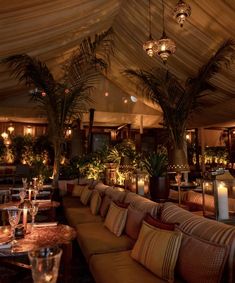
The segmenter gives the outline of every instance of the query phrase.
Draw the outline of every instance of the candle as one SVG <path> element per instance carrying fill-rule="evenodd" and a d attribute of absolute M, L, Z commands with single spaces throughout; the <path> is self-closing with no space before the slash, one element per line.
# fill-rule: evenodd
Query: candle
<path fill-rule="evenodd" d="M 23 222 L 24 230 L 27 231 L 27 208 L 23 208 Z"/>
<path fill-rule="evenodd" d="M 144 195 L 144 180 L 145 179 L 141 178 L 139 179 L 138 180 L 138 194 L 140 195 Z"/>
<path fill-rule="evenodd" d="M 29 200 L 31 200 L 31 195 L 32 191 L 33 190 L 29 189 Z"/>
<path fill-rule="evenodd" d="M 218 218 L 222 220 L 223 219 L 229 219 L 228 204 L 228 190 L 226 186 L 222 183 L 218 186 Z"/>

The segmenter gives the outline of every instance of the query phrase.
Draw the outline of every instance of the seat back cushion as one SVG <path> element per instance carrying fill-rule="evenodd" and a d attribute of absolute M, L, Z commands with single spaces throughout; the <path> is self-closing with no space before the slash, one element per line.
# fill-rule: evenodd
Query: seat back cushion
<path fill-rule="evenodd" d="M 80 200 L 82 204 L 87 205 L 90 199 L 92 193 L 92 189 L 91 191 L 88 187 L 85 187 L 82 192 L 81 195 Z"/>
<path fill-rule="evenodd" d="M 100 209 L 101 204 L 102 200 L 100 193 L 96 190 L 93 190 L 91 197 L 90 206 L 91 212 L 93 215 L 97 215 Z"/>
<path fill-rule="evenodd" d="M 106 217 L 106 215 L 108 211 L 109 207 L 111 203 L 111 198 L 109 196 L 105 195 L 102 199 L 102 200 L 100 208 L 100 213 L 101 217 Z"/>
<path fill-rule="evenodd" d="M 141 228 L 138 238 L 131 253 L 131 257 L 143 265 L 152 272 L 159 277 L 170 282 L 174 282 L 174 271 L 177 259 L 182 237 L 182 233 L 178 231 L 170 231 L 156 228 L 149 224 L 144 221 Z"/>
<path fill-rule="evenodd" d="M 88 185 L 74 185 L 73 191 L 72 192 L 72 196 L 81 197 L 82 191 L 86 188 L 88 188 Z M 67 186 L 69 185 L 68 183 Z"/>
<path fill-rule="evenodd" d="M 118 206 L 113 202 L 111 202 L 110 207 L 108 211 L 107 215 L 105 219 L 104 226 L 108 228 L 112 233 L 119 237 L 122 233 L 125 227 L 127 215 L 127 208 L 123 208 L 119 206 Z"/>
<path fill-rule="evenodd" d="M 187 234 L 183 233 L 182 241 L 176 266 L 176 272 L 179 278 L 189 283 L 219 283 L 221 279 L 224 269 L 225 264 L 228 256 L 228 246 L 215 244 Z"/>
<path fill-rule="evenodd" d="M 141 228 L 143 219 L 146 215 L 146 213 L 136 209 L 130 205 L 129 204 L 127 215 L 127 217 L 125 229 L 125 233 L 130 237 L 135 240 L 138 238 L 139 232 Z"/>

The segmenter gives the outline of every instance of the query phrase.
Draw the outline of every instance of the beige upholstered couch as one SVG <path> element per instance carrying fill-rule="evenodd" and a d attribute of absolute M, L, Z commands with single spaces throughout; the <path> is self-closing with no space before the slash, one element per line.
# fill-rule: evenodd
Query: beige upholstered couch
<path fill-rule="evenodd" d="M 63 196 L 63 206 L 68 222 L 77 230 L 77 240 L 84 255 L 88 263 L 95 280 L 98 283 L 130 283 L 148 283 L 167 282 L 159 278 L 142 265 L 133 259 L 130 254 L 136 241 L 128 236 L 125 232 L 118 238 L 104 226 L 104 219 L 99 215 L 92 215 L 89 205 L 85 207 L 80 201 L 79 197 L 69 196 Z M 231 283 L 235 282 L 235 228 L 221 223 L 203 218 L 183 209 L 172 203 L 168 202 L 162 205 L 158 204 L 131 192 L 127 192 L 121 189 L 109 187 L 101 183 L 97 183 L 93 188 L 113 200 L 128 203 L 137 210 L 148 213 L 154 216 L 161 214 L 161 220 L 165 222 L 176 223 L 183 232 L 208 242 L 223 245 L 227 245 L 228 254 L 223 272 L 223 282 Z M 194 261 L 194 269 L 188 271 L 195 277 L 198 271 L 196 267 L 200 268 L 200 262 L 197 263 L 197 257 L 200 253 L 200 247 L 188 250 L 188 256 Z M 175 282 L 186 282 L 180 276 L 179 271 L 177 271 L 179 263 L 176 263 Z M 216 281 L 203 281 L 199 278 L 196 283 L 205 282 L 218 282 Z M 204 266 L 204 270 L 208 269 Z"/>

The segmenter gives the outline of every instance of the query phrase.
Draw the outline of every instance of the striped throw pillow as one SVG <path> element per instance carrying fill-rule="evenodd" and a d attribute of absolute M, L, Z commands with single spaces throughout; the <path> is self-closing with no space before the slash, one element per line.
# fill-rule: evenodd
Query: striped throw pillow
<path fill-rule="evenodd" d="M 91 212 L 93 215 L 97 215 L 99 211 L 101 205 L 102 199 L 99 192 L 95 190 L 96 191 L 93 191 L 91 198 L 90 206 Z"/>
<path fill-rule="evenodd" d="M 174 282 L 174 271 L 178 255 L 182 237 L 182 233 L 178 231 L 171 231 L 159 229 L 152 226 L 144 221 L 143 223 L 137 240 L 131 253 L 131 257 L 143 265 L 159 277 L 170 282 Z"/>
<path fill-rule="evenodd" d="M 105 226 L 113 233 L 117 236 L 120 237 L 124 229 L 127 217 L 127 208 L 123 208 L 118 206 L 113 202 L 112 201 L 106 217 L 105 219 L 104 226 Z"/>
<path fill-rule="evenodd" d="M 88 187 L 85 187 L 82 192 L 81 195 L 80 200 L 82 204 L 87 205 L 90 199 L 92 193 L 92 189 L 91 191 Z"/>

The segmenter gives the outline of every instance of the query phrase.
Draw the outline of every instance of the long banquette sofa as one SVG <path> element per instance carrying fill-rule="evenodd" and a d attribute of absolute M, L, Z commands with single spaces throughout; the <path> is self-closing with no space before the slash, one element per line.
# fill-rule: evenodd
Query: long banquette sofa
<path fill-rule="evenodd" d="M 218 282 L 235 283 L 235 227 L 201 217 L 187 211 L 175 204 L 170 202 L 159 204 L 136 194 L 122 189 L 107 186 L 100 182 L 94 182 L 88 184 L 84 183 L 76 185 L 70 183 L 67 187 L 67 192 L 62 201 L 64 210 L 68 223 L 77 230 L 77 240 L 94 278 L 97 283 L 155 283 L 165 282 L 214 283 Z"/>

